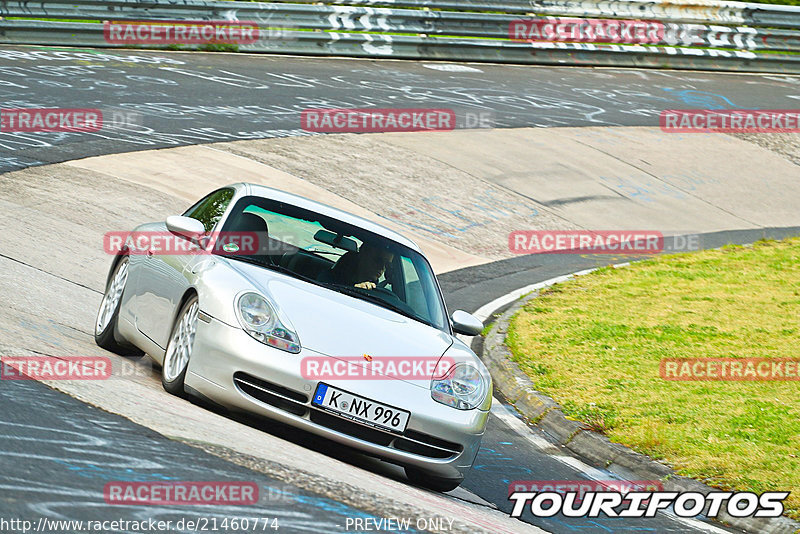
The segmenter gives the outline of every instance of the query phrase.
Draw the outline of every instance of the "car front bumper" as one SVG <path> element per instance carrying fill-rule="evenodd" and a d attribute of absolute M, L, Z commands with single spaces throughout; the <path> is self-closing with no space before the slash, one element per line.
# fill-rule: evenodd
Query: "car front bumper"
<path fill-rule="evenodd" d="M 325 412 L 310 403 L 319 381 L 303 378 L 300 364 L 304 357 L 319 357 L 324 355 L 304 348 L 299 354 L 291 354 L 260 343 L 240 329 L 211 318 L 209 322 L 199 322 L 185 383 L 188 388 L 225 407 L 262 415 L 327 438 L 399 465 L 418 468 L 434 476 L 447 479 L 462 479 L 471 467 L 479 448 L 488 417 L 488 412 L 479 410 L 457 410 L 432 400 L 429 389 L 395 378 L 348 380 L 324 380 L 327 384 L 382 403 L 406 410 L 411 413 L 406 429 L 402 435 L 369 427 Z"/>

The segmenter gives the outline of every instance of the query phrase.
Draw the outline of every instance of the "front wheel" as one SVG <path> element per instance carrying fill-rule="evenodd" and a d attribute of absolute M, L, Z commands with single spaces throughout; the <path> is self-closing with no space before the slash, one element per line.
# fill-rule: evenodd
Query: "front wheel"
<path fill-rule="evenodd" d="M 114 271 L 107 284 L 106 290 L 96 318 L 94 333 L 96 344 L 105 349 L 120 355 L 141 355 L 140 351 L 117 341 L 115 336 L 122 297 L 128 278 L 129 259 L 126 255 L 117 264 Z"/>
<path fill-rule="evenodd" d="M 185 395 L 184 383 L 189 361 L 191 357 L 196 332 L 199 307 L 199 300 L 195 295 L 184 304 L 176 319 L 167 347 L 162 367 L 162 384 L 165 390 L 174 395 L 181 396 Z"/>
<path fill-rule="evenodd" d="M 405 467 L 404 470 L 409 480 L 416 485 L 439 492 L 448 492 L 457 488 L 464 479 L 450 479 L 433 476 L 421 470 L 410 467 Z"/>

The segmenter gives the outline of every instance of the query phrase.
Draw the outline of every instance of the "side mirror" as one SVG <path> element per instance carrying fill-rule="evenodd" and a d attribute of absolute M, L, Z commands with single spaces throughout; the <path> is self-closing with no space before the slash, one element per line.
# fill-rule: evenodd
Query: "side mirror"
<path fill-rule="evenodd" d="M 475 336 L 480 334 L 483 330 L 484 326 L 476 317 L 462 310 L 455 310 L 451 317 L 454 333 L 470 336 Z"/>
<path fill-rule="evenodd" d="M 190 217 L 180 216 L 169 216 L 166 220 L 166 226 L 169 231 L 176 234 L 191 240 L 197 239 L 205 233 L 205 226 L 199 221 Z"/>

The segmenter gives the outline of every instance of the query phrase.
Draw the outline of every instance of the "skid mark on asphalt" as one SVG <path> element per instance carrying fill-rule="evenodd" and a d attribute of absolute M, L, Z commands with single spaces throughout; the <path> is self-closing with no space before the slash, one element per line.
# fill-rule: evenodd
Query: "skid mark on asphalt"
<path fill-rule="evenodd" d="M 78 107 L 102 107 L 112 119 L 114 110 L 136 111 L 139 118 L 131 124 L 113 125 L 97 132 L 0 132 L 0 172 L 56 160 L 68 160 L 108 152 L 222 141 L 305 135 L 312 133 L 300 129 L 299 112 L 309 108 L 443 107 L 493 112 L 495 127 L 618 125 L 655 125 L 660 110 L 688 104 L 697 107 L 759 107 L 788 108 L 786 93 L 795 93 L 790 77 L 755 75 L 753 81 L 770 80 L 757 95 L 741 83 L 731 83 L 731 75 L 709 74 L 701 78 L 688 74 L 622 69 L 601 73 L 595 70 L 537 67 L 535 84 L 531 82 L 532 67 L 486 65 L 479 68 L 453 64 L 435 67 L 451 71 L 444 76 L 430 65 L 413 62 L 371 61 L 369 69 L 358 59 L 277 57 L 172 53 L 137 51 L 135 55 L 85 52 L 5 46 L 0 52 L 0 95 L 9 107 L 58 107 L 66 100 Z M 659 76 L 670 86 L 654 85 L 648 78 Z"/>
<path fill-rule="evenodd" d="M 44 274 L 89 290 L 98 294 L 103 295 L 102 291 L 87 286 L 79 282 L 69 279 L 35 266 L 13 257 L 4 254 L 0 254 L 0 257 L 20 264 L 31 269 L 33 269 Z"/>

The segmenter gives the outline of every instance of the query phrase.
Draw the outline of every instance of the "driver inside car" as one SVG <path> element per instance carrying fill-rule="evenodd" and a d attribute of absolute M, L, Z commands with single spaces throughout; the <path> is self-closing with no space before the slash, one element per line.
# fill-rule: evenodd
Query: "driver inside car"
<path fill-rule="evenodd" d="M 375 289 L 380 278 L 394 259 L 393 253 L 388 250 L 364 243 L 358 252 L 347 252 L 340 258 L 331 270 L 331 282 L 363 289 Z"/>

